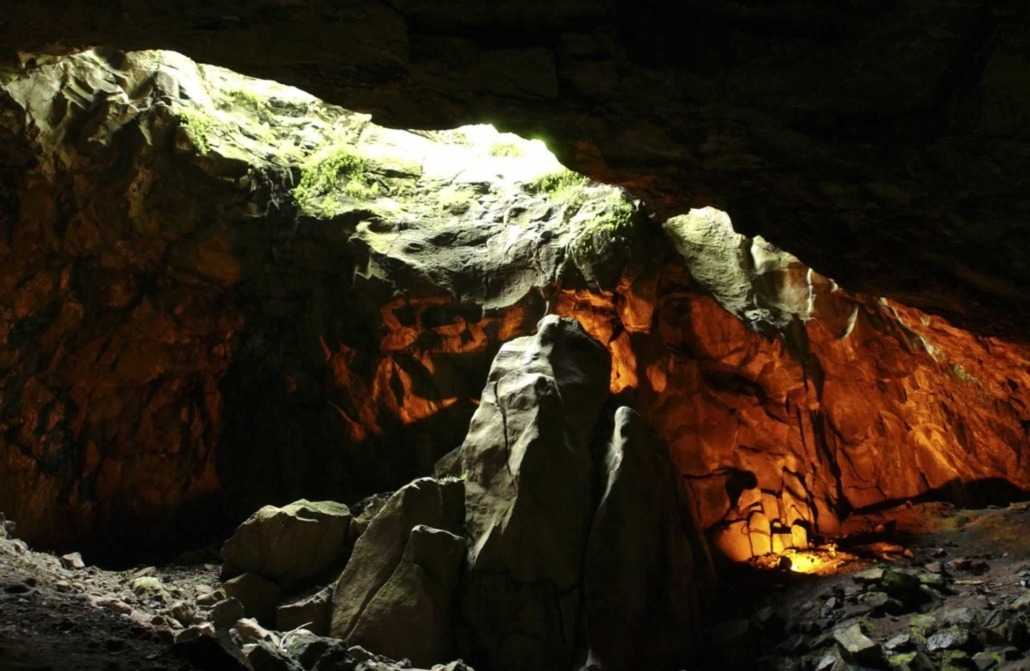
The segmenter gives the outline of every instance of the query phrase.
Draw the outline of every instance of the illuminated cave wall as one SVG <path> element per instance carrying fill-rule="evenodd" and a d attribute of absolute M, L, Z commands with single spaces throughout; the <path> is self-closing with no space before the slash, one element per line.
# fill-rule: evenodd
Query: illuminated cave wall
<path fill-rule="evenodd" d="M 1003 341 L 976 337 L 904 306 L 839 290 L 795 259 L 716 225 L 694 248 L 645 215 L 620 191 L 565 176 L 544 190 L 503 139 L 479 149 L 460 134 L 414 135 L 378 129 L 365 119 L 271 84 L 255 85 L 170 54 L 88 54 L 4 76 L 0 116 L 0 507 L 31 542 L 57 546 L 88 541 L 97 552 L 205 539 L 211 519 L 231 524 L 260 504 L 301 497 L 349 500 L 422 474 L 462 438 L 498 344 L 530 331 L 545 309 L 578 319 L 613 352 L 612 391 L 642 411 L 669 446 L 689 485 L 698 516 L 718 548 L 734 559 L 806 543 L 814 533 L 833 534 L 848 511 L 930 493 L 959 497 L 1030 488 L 1027 350 Z M 294 191 L 339 144 L 364 156 L 360 176 L 333 173 L 339 189 Z M 429 151 L 453 152 L 455 161 L 442 165 Z M 711 213 L 693 212 L 684 225 L 711 220 Z"/>

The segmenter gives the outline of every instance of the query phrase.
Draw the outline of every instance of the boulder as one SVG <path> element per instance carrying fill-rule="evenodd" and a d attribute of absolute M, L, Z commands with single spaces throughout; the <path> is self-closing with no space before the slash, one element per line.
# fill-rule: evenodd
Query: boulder
<path fill-rule="evenodd" d="M 419 525 L 412 529 L 405 551 L 393 574 L 367 605 L 347 638 L 348 643 L 358 645 L 395 659 L 409 659 L 417 666 L 427 666 L 450 659 L 453 647 L 452 616 L 452 603 L 466 546 L 464 538 L 446 531 Z"/>
<path fill-rule="evenodd" d="M 263 506 L 239 526 L 233 536 L 224 543 L 221 554 L 224 561 L 223 579 L 234 577 L 246 571 L 287 586 L 318 575 L 342 560 L 346 553 L 351 514 L 346 505 L 330 501 L 308 501 L 303 499 L 283 507 Z"/>
<path fill-rule="evenodd" d="M 462 598 L 468 656 L 477 665 L 501 671 L 512 669 L 566 669 L 571 667 L 581 610 L 582 565 L 594 503 L 594 468 L 590 452 L 608 393 L 611 364 L 608 352 L 574 320 L 548 316 L 539 322 L 537 334 L 509 341 L 497 354 L 461 451 L 462 470 L 466 475 L 466 523 L 472 544 L 469 553 L 469 571 Z"/>
<path fill-rule="evenodd" d="M 283 590 L 275 583 L 253 573 L 245 573 L 223 584 L 223 588 L 228 597 L 234 597 L 242 603 L 245 617 L 251 617 L 263 622 L 269 622 L 274 616 L 276 609 L 283 597 Z"/>
<path fill-rule="evenodd" d="M 592 523 L 586 551 L 584 583 L 587 640 L 590 649 L 588 663 L 610 671 L 661 667 L 686 656 L 698 633 L 699 586 L 711 581 L 711 568 L 704 540 L 688 510 L 680 478 L 661 443 L 651 433 L 642 417 L 625 406 L 616 411 L 614 429 L 605 451 L 602 497 Z"/>
<path fill-rule="evenodd" d="M 438 481 L 431 478 L 423 478 L 413 481 L 392 495 L 356 543 L 351 558 L 335 586 L 332 605 L 331 632 L 335 638 L 346 639 L 351 634 L 365 609 L 395 572 L 405 552 L 412 530 L 421 525 L 458 534 L 462 533 L 464 515 L 463 500 L 463 484 L 459 481 Z"/>

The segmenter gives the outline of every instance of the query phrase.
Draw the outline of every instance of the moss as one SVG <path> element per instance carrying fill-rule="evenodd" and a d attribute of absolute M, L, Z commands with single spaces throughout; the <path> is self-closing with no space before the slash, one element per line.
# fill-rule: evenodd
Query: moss
<path fill-rule="evenodd" d="M 585 176 L 570 170 L 565 169 L 560 171 L 543 175 L 526 186 L 527 191 L 534 194 L 547 194 L 553 197 L 558 196 L 571 190 L 577 190 L 589 184 L 589 180 Z"/>
<path fill-rule="evenodd" d="M 300 182 L 293 190 L 293 197 L 301 208 L 315 209 L 332 217 L 342 211 L 343 203 L 341 197 L 351 200 L 370 200 L 378 195 L 378 185 L 368 177 L 366 161 L 346 146 L 336 145 L 327 148 L 313 155 L 302 165 Z"/>
<path fill-rule="evenodd" d="M 521 157 L 523 154 L 523 149 L 514 143 L 497 141 L 490 147 L 490 155 L 497 157 Z"/>
<path fill-rule="evenodd" d="M 180 125 L 186 133 L 190 141 L 202 155 L 206 154 L 211 150 L 210 139 L 216 126 L 215 120 L 210 116 L 197 109 L 186 107 L 176 112 L 176 117 Z"/>
<path fill-rule="evenodd" d="M 889 656 L 887 659 L 888 664 L 893 667 L 911 662 L 915 658 L 916 652 L 909 652 Z"/>
<path fill-rule="evenodd" d="M 244 89 L 232 89 L 225 92 L 227 101 L 232 103 L 237 109 L 245 111 L 263 120 L 267 119 L 271 112 L 271 108 L 268 100 L 252 91 Z"/>

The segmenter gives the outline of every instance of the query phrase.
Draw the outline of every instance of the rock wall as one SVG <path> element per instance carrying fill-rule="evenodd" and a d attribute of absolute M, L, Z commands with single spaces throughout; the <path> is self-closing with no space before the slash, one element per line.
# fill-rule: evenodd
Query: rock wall
<path fill-rule="evenodd" d="M 610 391 L 639 411 L 665 442 L 691 491 L 696 515 L 723 552 L 736 559 L 833 533 L 847 512 L 931 493 L 986 496 L 1029 487 L 1030 376 L 1026 346 L 968 333 L 893 301 L 850 294 L 761 239 L 738 236 L 712 211 L 695 211 L 659 225 L 620 190 L 586 181 L 501 136 L 477 145 L 466 132 L 412 133 L 390 131 L 289 88 L 249 80 L 166 53 L 100 51 L 4 71 L 0 103 L 0 507 L 33 543 L 49 546 L 92 543 L 88 550 L 152 549 L 213 536 L 262 505 L 301 498 L 347 500 L 405 483 L 463 441 L 493 357 L 502 343 L 532 331 L 545 311 L 575 318 L 611 352 Z"/>
<path fill-rule="evenodd" d="M 829 6 L 818 0 L 785 3 L 660 0 L 465 0 L 443 4 L 393 0 L 300 0 L 282 3 L 215 0 L 186 8 L 176 0 L 150 0 L 108 10 L 86 2 L 11 2 L 0 22 L 0 58 L 9 63 L 106 44 L 126 49 L 171 48 L 197 59 L 298 86 L 351 109 L 374 112 L 378 123 L 404 128 L 443 128 L 487 120 L 530 135 L 549 137 L 567 165 L 602 181 L 631 187 L 667 217 L 709 204 L 731 213 L 741 230 L 764 236 L 854 289 L 890 297 L 945 317 L 971 331 L 1024 339 L 1030 322 L 1030 219 L 1030 153 L 1026 149 L 1030 131 L 1030 29 L 1025 1 L 861 2 Z"/>

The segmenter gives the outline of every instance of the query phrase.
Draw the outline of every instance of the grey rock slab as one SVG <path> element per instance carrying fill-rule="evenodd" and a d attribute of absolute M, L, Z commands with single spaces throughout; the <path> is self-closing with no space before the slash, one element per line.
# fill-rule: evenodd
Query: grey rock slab
<path fill-rule="evenodd" d="M 351 558 L 335 586 L 332 604 L 331 633 L 335 638 L 346 639 L 357 625 L 364 610 L 393 575 L 405 552 L 413 529 L 420 525 L 457 534 L 463 532 L 464 504 L 464 487 L 460 481 L 438 481 L 431 478 L 422 478 L 407 485 L 394 493 L 370 523 L 368 528 L 356 542 Z"/>
<path fill-rule="evenodd" d="M 841 652 L 846 658 L 859 664 L 876 668 L 883 668 L 886 664 L 886 660 L 882 646 L 869 638 L 863 631 L 860 624 L 854 624 L 834 631 L 833 636 L 838 645 Z"/>
<path fill-rule="evenodd" d="M 394 572 L 362 611 L 358 620 L 346 639 L 348 643 L 356 644 L 394 659 L 408 659 L 418 666 L 425 666 L 451 658 L 454 644 L 452 630 L 452 604 L 466 545 L 465 538 L 446 531 L 419 525 L 412 529 L 405 551 Z"/>
<path fill-rule="evenodd" d="M 964 648 L 969 645 L 971 638 L 969 631 L 967 629 L 956 627 L 947 627 L 936 632 L 927 638 L 926 645 L 927 652 L 933 653 L 948 650 L 955 650 Z"/>

